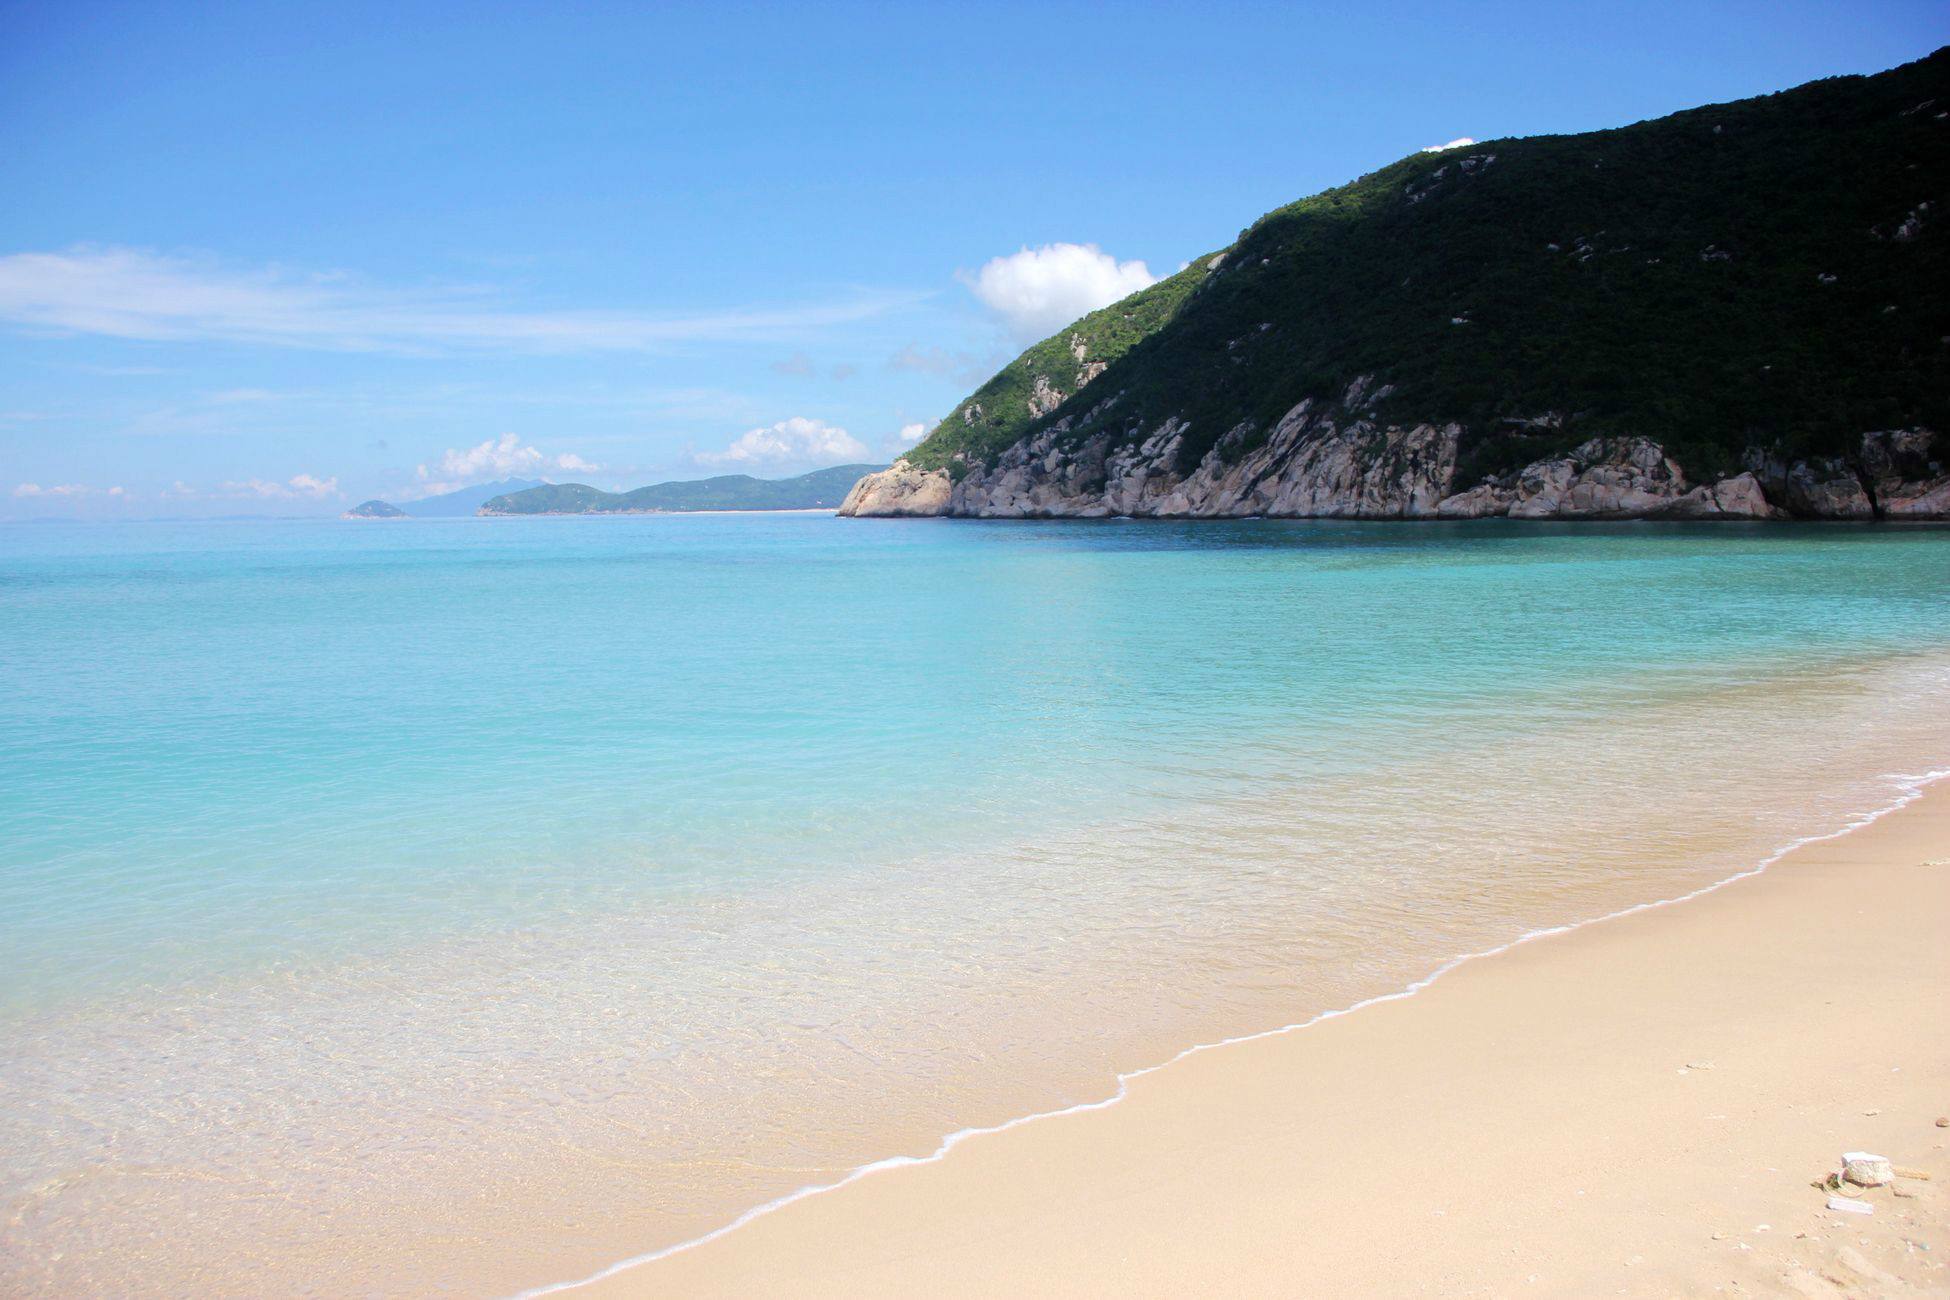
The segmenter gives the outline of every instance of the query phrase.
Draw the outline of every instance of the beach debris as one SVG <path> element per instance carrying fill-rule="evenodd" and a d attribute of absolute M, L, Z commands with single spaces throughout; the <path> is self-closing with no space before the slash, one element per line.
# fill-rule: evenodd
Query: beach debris
<path fill-rule="evenodd" d="M 1934 1122 L 1936 1127 L 1941 1128 L 1950 1128 L 1950 1116 L 1938 1116 Z"/>
<path fill-rule="evenodd" d="M 1827 1202 L 1827 1208 L 1832 1211 L 1853 1214 L 1869 1215 L 1874 1213 L 1874 1206 L 1858 1200 L 1853 1200 L 1841 1197 L 1830 1197 Z"/>
<path fill-rule="evenodd" d="M 1866 1152 L 1857 1151 L 1843 1153 L 1841 1175 L 1845 1181 L 1864 1187 L 1876 1187 L 1885 1185 L 1893 1181 L 1895 1174 L 1891 1162 L 1887 1157 Z"/>
<path fill-rule="evenodd" d="M 1929 1171 L 1900 1166 L 1896 1166 L 1893 1171 L 1897 1177 L 1924 1181 L 1930 1181 L 1932 1176 Z"/>
<path fill-rule="evenodd" d="M 1715 1068 L 1713 1063 L 1709 1062 L 1688 1062 L 1685 1067 L 1687 1070 L 1698 1071 L 1709 1071 Z"/>

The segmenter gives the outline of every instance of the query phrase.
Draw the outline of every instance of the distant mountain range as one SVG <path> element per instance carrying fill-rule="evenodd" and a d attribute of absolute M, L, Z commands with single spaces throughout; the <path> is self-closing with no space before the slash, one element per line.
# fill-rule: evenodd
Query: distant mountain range
<path fill-rule="evenodd" d="M 764 480 L 741 474 L 654 484 L 623 493 L 611 493 L 583 484 L 538 485 L 492 497 L 481 504 L 477 513 L 483 516 L 687 512 L 730 510 L 770 511 L 837 508 L 858 479 L 883 467 L 872 464 L 856 464 L 833 467 L 782 480 Z"/>
<path fill-rule="evenodd" d="M 368 500 L 345 512 L 341 517 L 349 519 L 428 518 L 470 517 L 488 500 L 506 494 L 548 486 L 543 480 L 510 479 L 481 484 L 397 504 L 378 499 Z"/>

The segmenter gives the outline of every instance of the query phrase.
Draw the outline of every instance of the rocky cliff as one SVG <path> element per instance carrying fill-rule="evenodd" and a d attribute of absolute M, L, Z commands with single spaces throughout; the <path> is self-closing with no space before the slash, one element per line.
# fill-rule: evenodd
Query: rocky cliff
<path fill-rule="evenodd" d="M 1909 65 L 1597 133 L 1500 141 L 1414 157 L 1262 217 L 1229 247 L 1033 346 L 967 398 L 901 462 L 857 483 L 840 510 L 847 515 L 1612 519 L 1942 519 L 1950 514 L 1950 290 L 1950 49 Z"/>
<path fill-rule="evenodd" d="M 1248 424 L 1232 429 L 1188 470 L 1179 469 L 1184 428 L 1170 420 L 1136 443 L 1115 444 L 1102 433 L 1074 441 L 1062 420 L 961 473 L 919 468 L 905 461 L 859 480 L 839 511 L 847 516 L 1065 517 L 1447 519 L 1498 517 L 1517 519 L 1950 519 L 1950 447 L 1928 429 L 1864 433 L 1856 456 L 1791 461 L 1757 451 L 1740 473 L 1695 483 L 1659 443 L 1642 437 L 1599 437 L 1458 492 L 1456 466 L 1464 432 L 1458 424 L 1398 426 L 1372 417 L 1372 401 L 1387 392 L 1364 377 L 1332 405 L 1303 399 L 1259 439 Z"/>

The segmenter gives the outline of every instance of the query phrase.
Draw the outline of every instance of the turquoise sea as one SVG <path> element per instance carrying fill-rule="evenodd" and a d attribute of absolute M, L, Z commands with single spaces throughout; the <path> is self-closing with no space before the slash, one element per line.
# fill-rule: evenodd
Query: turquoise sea
<path fill-rule="evenodd" d="M 11 1295 L 518 1292 L 701 1235 L 757 1204 L 959 1130 L 1109 1094 L 1117 1072 L 1403 986 L 1456 955 L 1712 882 L 1900 797 L 1907 779 L 1950 767 L 1950 531 L 1832 526 L 846 521 L 819 514 L 588 519 L 0 525 L 0 1292 Z"/>

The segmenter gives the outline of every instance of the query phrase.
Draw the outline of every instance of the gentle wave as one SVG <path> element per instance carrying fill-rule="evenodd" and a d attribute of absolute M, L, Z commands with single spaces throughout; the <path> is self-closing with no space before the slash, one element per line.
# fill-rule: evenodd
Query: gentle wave
<path fill-rule="evenodd" d="M 1531 930 L 1504 944 L 1448 959 L 1425 976 L 1395 991 L 1374 996 L 1279 1027 L 1192 1045 L 1155 1064 L 1118 1073 L 1114 1092 L 1102 1099 L 1020 1116 L 996 1125 L 959 1129 L 945 1136 L 935 1150 L 925 1155 L 887 1157 L 858 1166 L 836 1181 L 804 1187 L 750 1209 L 722 1226 L 695 1238 L 615 1262 L 587 1276 L 518 1291 L 509 1300 L 531 1300 L 575 1290 L 720 1240 L 751 1223 L 798 1202 L 841 1189 L 873 1174 L 937 1163 L 966 1140 L 1016 1129 L 1036 1122 L 1108 1109 L 1126 1098 L 1132 1081 L 1158 1072 L 1192 1056 L 1248 1042 L 1287 1035 L 1375 1006 L 1410 998 L 1466 964 L 1501 955 L 1527 943 L 1572 932 L 1639 913 L 1690 901 L 1759 875 L 1801 847 L 1844 837 L 1912 804 L 1935 782 L 1950 777 L 1950 769 L 1938 769 L 1914 776 L 1890 774 L 1882 778 L 1895 784 L 1900 793 L 1892 802 L 1858 816 L 1837 830 L 1799 837 L 1768 855 L 1753 867 L 1676 896 L 1636 904 L 1584 920 Z"/>

